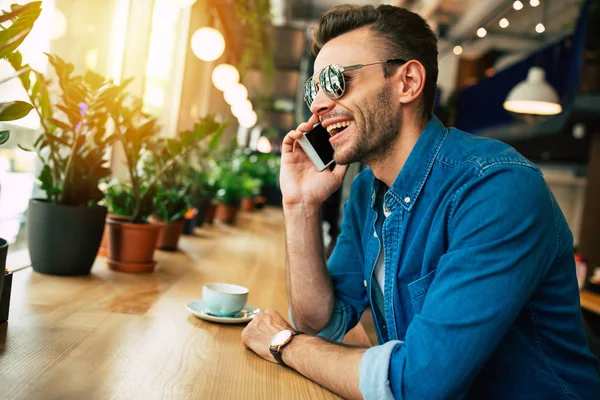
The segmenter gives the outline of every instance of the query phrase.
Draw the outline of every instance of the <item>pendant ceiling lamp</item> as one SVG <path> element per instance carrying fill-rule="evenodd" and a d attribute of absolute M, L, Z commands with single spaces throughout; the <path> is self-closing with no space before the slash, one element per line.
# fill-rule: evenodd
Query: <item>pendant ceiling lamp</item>
<path fill-rule="evenodd" d="M 216 29 L 209 27 L 203 27 L 194 32 L 191 39 L 191 45 L 193 53 L 201 60 L 210 62 L 220 58 L 225 49 L 225 41 L 223 35 Z"/>
<path fill-rule="evenodd" d="M 523 114 L 545 116 L 550 116 L 558 114 L 562 112 L 562 107 L 557 94 L 553 87 L 545 80 L 545 71 L 540 67 L 532 67 L 528 73 L 527 79 L 517 85 L 511 90 L 504 103 L 503 106 L 507 111 L 518 114 Z"/>

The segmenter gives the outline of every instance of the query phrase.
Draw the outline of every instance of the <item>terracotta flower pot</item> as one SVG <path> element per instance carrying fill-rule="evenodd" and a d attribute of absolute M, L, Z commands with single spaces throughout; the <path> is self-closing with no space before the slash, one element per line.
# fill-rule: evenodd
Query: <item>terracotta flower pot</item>
<path fill-rule="evenodd" d="M 150 224 L 137 224 L 109 219 L 107 223 L 109 230 L 109 242 L 107 262 L 110 268 L 118 271 L 138 273 L 141 272 L 153 272 L 156 262 L 153 258 L 159 235 L 162 225 Z"/>
<path fill-rule="evenodd" d="M 255 202 L 253 198 L 243 198 L 241 204 L 241 209 L 245 211 L 250 212 L 254 211 L 255 207 Z"/>
<path fill-rule="evenodd" d="M 105 257 L 108 256 L 109 238 L 109 231 L 108 224 L 106 224 L 104 229 L 102 238 L 99 250 L 97 255 Z M 126 216 L 117 214 L 111 214 L 109 213 L 106 218 L 107 220 L 110 219 L 124 221 L 128 221 L 130 218 Z"/>
<path fill-rule="evenodd" d="M 207 223 L 213 223 L 214 217 L 215 219 L 216 209 L 217 205 L 210 203 L 212 204 L 209 204 L 206 210 L 206 214 L 205 221 Z"/>
<path fill-rule="evenodd" d="M 183 231 L 185 220 L 183 219 L 177 220 L 172 222 L 168 224 L 164 224 L 160 218 L 154 216 L 150 216 L 149 221 L 153 224 L 157 224 L 161 225 L 162 229 L 161 229 L 158 237 L 157 246 L 158 249 L 175 251 L 178 247 L 178 242 L 181 235 Z"/>
<path fill-rule="evenodd" d="M 239 210 L 239 206 L 235 206 L 223 204 L 218 204 L 216 210 L 215 216 L 215 220 L 230 224 L 233 224 L 235 221 Z"/>

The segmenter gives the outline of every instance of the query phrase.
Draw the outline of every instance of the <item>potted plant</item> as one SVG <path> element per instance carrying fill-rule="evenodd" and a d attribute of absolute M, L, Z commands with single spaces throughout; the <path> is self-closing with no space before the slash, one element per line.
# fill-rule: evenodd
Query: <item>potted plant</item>
<path fill-rule="evenodd" d="M 177 250 L 178 242 L 184 228 L 184 217 L 191 206 L 190 195 L 191 185 L 184 179 L 185 163 L 182 158 L 174 159 L 169 168 L 164 170 L 163 174 L 157 175 L 159 170 L 163 170 L 168 162 L 173 158 L 167 147 L 167 141 L 163 139 L 158 139 L 155 144 L 152 151 L 143 163 L 144 177 L 158 176 L 154 201 L 154 213 L 150 217 L 149 222 L 162 225 L 157 244 L 157 248 L 164 250 Z"/>
<path fill-rule="evenodd" d="M 242 175 L 242 194 L 241 209 L 245 211 L 250 212 L 254 211 L 255 205 L 255 200 L 260 194 L 262 184 L 260 179 L 253 177 L 249 175 Z"/>
<path fill-rule="evenodd" d="M 243 177 L 239 175 L 239 170 L 234 162 L 223 162 L 222 164 L 214 168 L 215 174 L 218 178 L 217 180 L 219 189 L 217 190 L 216 197 L 217 203 L 215 215 L 215 220 L 230 224 L 235 223 L 244 192 Z"/>
<path fill-rule="evenodd" d="M 104 196 L 98 185 L 111 174 L 105 158 L 106 151 L 114 137 L 107 135 L 108 106 L 126 85 L 116 86 L 100 75 L 90 71 L 82 75 L 73 74 L 75 66 L 54 55 L 47 55 L 57 77 L 58 96 L 51 96 L 50 89 L 52 82 L 39 72 L 32 70 L 19 77 L 39 117 L 42 131 L 31 149 L 21 148 L 36 153 L 42 164 L 39 180 L 42 190 L 46 192 L 46 199 L 31 199 L 28 211 L 28 243 L 32 267 L 38 272 L 56 275 L 80 275 L 89 273 L 98 251 L 104 227 L 106 208 L 98 204 Z M 22 65 L 20 54 L 8 58 L 13 67 L 17 70 L 27 67 Z M 56 233 L 60 226 L 60 234 Z"/>
<path fill-rule="evenodd" d="M 209 172 L 216 156 L 222 151 L 218 146 L 221 135 L 223 130 L 220 131 L 213 135 L 210 141 L 198 145 L 194 150 L 190 152 L 185 163 L 187 170 L 187 180 L 191 187 L 190 192 L 190 197 L 193 205 L 197 210 L 196 220 L 199 227 L 203 222 L 212 223 L 214 217 L 216 206 L 214 200 L 218 188 L 215 180 Z M 200 125 L 196 124 L 194 130 Z"/>
<path fill-rule="evenodd" d="M 110 110 L 110 116 L 114 122 L 116 139 L 123 147 L 129 175 L 129 182 L 120 184 L 121 191 L 114 197 L 110 192 L 107 201 L 111 209 L 117 211 L 116 200 L 130 221 L 125 222 L 112 219 L 108 220 L 109 235 L 108 264 L 110 268 L 125 272 L 152 272 L 156 264 L 153 255 L 162 225 L 148 223 L 148 217 L 156 211 L 154 199 L 157 193 L 161 178 L 174 164 L 183 158 L 206 138 L 224 129 L 224 124 L 217 123 L 211 115 L 200 121 L 193 130 L 181 132 L 178 138 L 168 138 L 166 144 L 168 155 L 162 166 L 150 175 L 145 175 L 140 162 L 145 151 L 152 153 L 156 146 L 163 146 L 155 138 L 158 128 L 156 120 L 144 112 L 142 103 L 123 94 L 117 98 Z"/>
<path fill-rule="evenodd" d="M 0 17 L 0 25 L 11 21 L 11 25 L 3 29 L 0 39 L 0 58 L 4 59 L 12 56 L 16 54 L 16 50 L 27 36 L 41 12 L 41 2 L 37 1 L 24 5 L 12 5 L 10 11 L 4 11 Z M 8 242 L 0 237 L 0 270 L 4 271 L 0 284 L 0 323 L 5 322 L 8 318 L 8 311 L 10 296 L 10 288 L 12 280 L 12 273 L 9 273 L 6 267 L 6 259 L 8 252 Z M 0 103 L 0 121 L 3 122 L 17 120 L 27 115 L 34 108 L 31 104 L 21 101 L 11 101 L 9 102 Z M 15 75 L 2 79 L 0 82 L 2 84 L 20 75 L 29 71 L 29 67 L 16 71 Z M 0 130 L 0 145 L 5 144 L 8 140 L 11 133 L 7 130 Z"/>

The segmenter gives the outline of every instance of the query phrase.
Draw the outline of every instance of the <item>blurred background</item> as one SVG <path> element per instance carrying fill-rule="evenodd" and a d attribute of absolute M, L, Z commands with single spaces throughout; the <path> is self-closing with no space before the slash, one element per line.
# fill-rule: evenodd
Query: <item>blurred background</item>
<path fill-rule="evenodd" d="M 42 13 L 20 49 L 24 62 L 52 78 L 46 53 L 56 54 L 73 65 L 79 74 L 90 69 L 119 83 L 130 77 L 135 78 L 127 90 L 144 101 L 144 110 L 158 119 L 161 137 L 170 138 L 192 128 L 198 119 L 213 113 L 218 121 L 231 121 L 220 140 L 254 153 L 278 155 L 283 136 L 310 115 L 303 101 L 303 83 L 313 72 L 314 58 L 309 49 L 309 28 L 330 8 L 346 2 L 339 0 L 42 0 Z M 386 1 L 352 1 L 358 4 L 391 4 L 409 8 L 425 17 L 439 37 L 439 87 L 435 113 L 444 123 L 478 135 L 493 137 L 511 144 L 544 170 L 547 181 L 562 209 L 575 236 L 576 250 L 593 265 L 600 265 L 600 73 L 600 7 L 597 1 L 569 0 L 394 0 Z M 41 166 L 35 154 L 18 148 L 31 146 L 40 129 L 39 117 L 33 112 L 23 119 L 1 124 L 15 133 L 0 150 L 0 236 L 11 242 L 9 266 L 27 265 L 26 220 L 28 202 L 31 197 L 45 197 L 35 183 Z M 550 86 L 562 111 L 555 115 L 509 112 L 503 104 L 514 88 L 526 80 L 531 67 L 541 67 L 545 73 L 544 84 Z M 341 210 L 352 179 L 364 166 L 354 164 L 342 188 L 324 207 L 324 230 L 329 248 L 335 243 Z M 27 95 L 17 78 L 0 86 L 0 100 L 27 100 Z M 122 153 L 116 146 L 109 157 L 113 177 L 124 179 L 126 174 Z M 0 77 L 8 77 L 15 72 L 7 61 L 0 59 Z M 24 4 L 28 1 L 0 0 L 0 8 L 7 10 L 14 3 Z M 278 204 L 277 194 L 269 197 L 270 204 Z"/>

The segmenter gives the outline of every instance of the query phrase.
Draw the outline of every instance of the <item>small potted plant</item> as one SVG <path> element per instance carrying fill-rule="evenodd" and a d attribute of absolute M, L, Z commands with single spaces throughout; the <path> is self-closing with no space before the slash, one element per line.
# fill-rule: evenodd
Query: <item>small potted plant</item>
<path fill-rule="evenodd" d="M 143 106 L 140 101 L 124 95 L 117 98 L 110 110 L 111 117 L 114 122 L 116 140 L 122 144 L 129 174 L 129 182 L 119 184 L 120 190 L 114 197 L 109 191 L 108 203 L 113 210 L 117 210 L 116 201 L 130 220 L 126 222 L 112 219 L 108 219 L 109 235 L 109 242 L 107 262 L 110 268 L 124 272 L 152 272 L 156 264 L 153 257 L 162 225 L 148 223 L 149 216 L 156 212 L 155 200 L 162 176 L 204 140 L 214 134 L 223 130 L 226 125 L 217 123 L 213 116 L 208 116 L 195 125 L 193 130 L 181 132 L 178 138 L 169 138 L 166 142 L 168 157 L 164 159 L 161 168 L 157 168 L 151 176 L 144 174 L 141 162 L 144 152 L 152 153 L 164 145 L 154 137 L 158 130 L 156 119 L 143 112 Z"/>
<path fill-rule="evenodd" d="M 241 208 L 243 211 L 250 212 L 254 211 L 255 207 L 255 200 L 260 194 L 262 184 L 261 183 L 260 179 L 253 177 L 249 175 L 241 175 L 243 192 L 242 195 Z"/>
<path fill-rule="evenodd" d="M 233 224 L 236 220 L 244 192 L 243 177 L 239 175 L 239 170 L 235 164 L 231 162 L 224 162 L 219 166 L 214 168 L 214 172 L 217 177 L 217 183 L 219 188 L 216 194 L 217 205 L 214 219 L 229 224 Z"/>
<path fill-rule="evenodd" d="M 177 250 L 178 242 L 184 227 L 184 216 L 191 206 L 190 197 L 191 186 L 185 179 L 185 161 L 181 156 L 173 160 L 173 155 L 168 149 L 166 140 L 158 139 L 154 145 L 152 151 L 143 162 L 143 176 L 150 178 L 157 175 L 156 193 L 154 197 L 154 213 L 150 216 L 149 222 L 162 225 L 157 244 L 157 248 L 164 250 Z M 165 169 L 168 162 L 170 167 Z M 160 175 L 158 171 L 164 171 Z"/>

